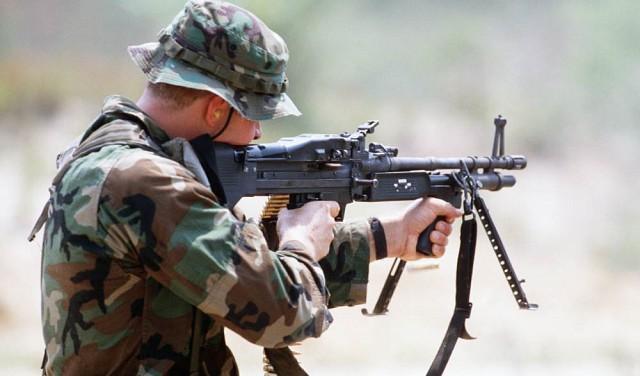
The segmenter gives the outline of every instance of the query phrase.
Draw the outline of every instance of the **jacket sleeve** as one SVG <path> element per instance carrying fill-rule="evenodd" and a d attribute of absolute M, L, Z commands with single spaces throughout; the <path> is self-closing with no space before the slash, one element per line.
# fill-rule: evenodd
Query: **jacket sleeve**
<path fill-rule="evenodd" d="M 366 296 L 370 257 L 371 251 L 374 247 L 370 226 L 367 220 L 360 219 L 347 222 L 338 223 L 334 230 L 334 239 L 331 244 L 329 254 L 320 261 L 330 293 L 330 301 L 329 305 L 331 308 L 339 306 L 361 304 L 366 303 Z"/>
<path fill-rule="evenodd" d="M 169 289 L 177 296 L 217 319 L 249 341 L 267 347 L 276 347 L 295 342 L 311 336 L 318 337 L 333 320 L 328 308 L 328 291 L 324 275 L 319 265 L 302 252 L 302 243 L 291 241 L 275 252 L 270 251 L 261 232 L 256 224 L 237 220 L 228 210 L 217 203 L 215 196 L 182 166 L 170 160 L 149 153 L 143 158 L 123 158 L 111 171 L 102 189 L 99 219 L 106 233 L 105 241 L 121 262 L 142 265 L 147 275 Z"/>

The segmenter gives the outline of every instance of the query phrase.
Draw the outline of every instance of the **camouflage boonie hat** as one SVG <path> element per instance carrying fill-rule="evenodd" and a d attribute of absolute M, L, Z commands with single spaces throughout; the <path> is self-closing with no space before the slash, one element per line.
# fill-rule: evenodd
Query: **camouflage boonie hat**
<path fill-rule="evenodd" d="M 190 0 L 169 26 L 159 33 L 159 42 L 128 47 L 128 51 L 133 60 L 142 70 L 150 82 L 167 84 L 208 91 L 222 97 L 244 117 L 253 120 L 266 120 L 291 115 L 302 115 L 286 92 L 288 83 L 285 71 L 289 55 L 285 41 L 250 12 L 235 5 L 220 1 Z"/>

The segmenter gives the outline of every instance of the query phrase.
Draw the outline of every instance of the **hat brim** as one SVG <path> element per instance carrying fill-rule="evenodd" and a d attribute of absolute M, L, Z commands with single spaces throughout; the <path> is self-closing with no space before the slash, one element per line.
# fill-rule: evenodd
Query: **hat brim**
<path fill-rule="evenodd" d="M 259 121 L 279 118 L 291 115 L 298 116 L 302 114 L 287 94 L 283 93 L 278 95 L 256 94 L 235 88 L 191 65 L 166 55 L 159 43 L 148 43 L 140 45 L 128 47 L 128 52 L 135 63 L 143 72 L 150 83 L 163 83 L 211 92 L 223 98 L 244 117 L 251 120 Z"/>

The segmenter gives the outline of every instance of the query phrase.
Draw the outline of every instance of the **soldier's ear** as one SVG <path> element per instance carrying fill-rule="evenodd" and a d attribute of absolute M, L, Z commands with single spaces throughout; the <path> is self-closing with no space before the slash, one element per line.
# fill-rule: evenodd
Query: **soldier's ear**
<path fill-rule="evenodd" d="M 207 128 L 214 130 L 224 125 L 223 122 L 225 121 L 224 116 L 229 106 L 224 99 L 216 95 L 212 95 L 208 100 L 207 104 L 205 107 L 205 112 L 204 117 Z"/>

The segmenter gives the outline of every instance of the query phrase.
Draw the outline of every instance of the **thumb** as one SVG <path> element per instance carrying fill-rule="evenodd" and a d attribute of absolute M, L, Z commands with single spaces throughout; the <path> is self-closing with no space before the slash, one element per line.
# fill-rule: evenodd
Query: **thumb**
<path fill-rule="evenodd" d="M 443 200 L 432 198 L 428 198 L 429 204 L 433 211 L 436 216 L 443 216 L 449 219 L 454 219 L 462 216 L 463 212 L 453 206 L 449 203 Z"/>
<path fill-rule="evenodd" d="M 340 210 L 340 207 L 338 203 L 334 201 L 329 201 L 328 203 L 329 211 L 330 215 L 335 218 L 339 214 Z"/>

